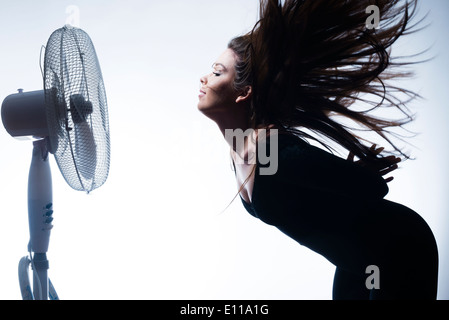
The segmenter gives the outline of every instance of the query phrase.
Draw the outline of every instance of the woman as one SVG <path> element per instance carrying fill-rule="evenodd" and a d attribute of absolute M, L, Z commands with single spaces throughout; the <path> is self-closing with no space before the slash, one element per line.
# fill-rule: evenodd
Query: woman
<path fill-rule="evenodd" d="M 360 1 L 323 0 L 283 1 L 261 1 L 260 19 L 251 32 L 230 41 L 228 47 L 213 65 L 213 72 L 202 77 L 198 108 L 217 124 L 224 136 L 229 132 L 249 132 L 254 134 L 244 136 L 244 143 L 239 144 L 228 138 L 241 200 L 247 211 L 264 222 L 274 226 L 301 244 L 324 256 L 336 266 L 333 291 L 333 299 L 435 299 L 437 294 L 438 256 L 436 243 L 431 230 L 419 215 L 407 207 L 384 199 L 388 191 L 387 183 L 392 179 L 382 177 L 396 168 L 402 157 L 408 158 L 390 139 L 390 128 L 400 128 L 413 119 L 400 99 L 393 94 L 398 92 L 413 97 L 413 92 L 387 85 L 387 80 L 406 75 L 392 68 L 405 64 L 393 61 L 388 50 L 395 41 L 409 30 L 408 23 L 416 8 L 416 0 L 402 5 L 400 0 Z M 375 132 L 392 147 L 391 151 L 366 145 L 364 139 L 354 132 L 361 129 Z M 274 174 L 261 174 L 267 163 L 260 161 L 259 149 L 262 145 L 264 150 L 276 150 L 276 169 Z M 367 28 L 367 7 L 374 3 L 379 10 L 381 21 L 380 29 Z M 400 110 L 406 118 L 398 120 L 386 120 L 375 116 L 375 111 L 381 108 Z M 333 154 L 327 138 L 350 152 L 346 160 Z M 321 143 L 328 151 L 307 143 L 312 139 Z M 377 278 L 369 278 L 368 270 L 378 270 Z M 349 127 L 347 120 L 353 121 L 358 127 Z M 355 155 L 360 161 L 353 162 Z"/>

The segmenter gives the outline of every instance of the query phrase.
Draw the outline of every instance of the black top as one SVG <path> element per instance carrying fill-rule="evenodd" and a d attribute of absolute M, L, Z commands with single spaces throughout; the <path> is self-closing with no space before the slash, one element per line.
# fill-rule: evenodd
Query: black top
<path fill-rule="evenodd" d="M 341 158 L 312 145 L 295 136 L 284 134 L 278 134 L 278 171 L 272 175 L 260 175 L 261 162 L 257 161 L 251 205 L 241 199 L 246 210 L 253 216 L 268 224 L 276 227 L 301 244 L 321 254 L 336 265 L 352 265 L 357 259 L 361 269 L 367 266 L 367 259 L 377 252 L 382 251 L 382 241 L 372 235 L 386 235 L 396 233 L 399 226 L 405 223 L 404 213 L 408 218 L 413 211 L 403 206 L 383 199 L 388 192 L 387 182 L 379 175 L 353 162 Z M 266 150 L 270 150 L 268 138 Z"/>
<path fill-rule="evenodd" d="M 366 267 L 374 264 L 382 270 L 383 287 L 402 288 L 401 295 L 406 296 L 416 291 L 409 290 L 411 283 L 422 292 L 430 292 L 429 296 L 433 297 L 436 293 L 438 262 L 438 256 L 434 237 L 430 229 L 422 218 L 414 211 L 400 204 L 383 199 L 388 192 L 387 184 L 381 175 L 309 144 L 301 139 L 291 135 L 278 134 L 278 171 L 272 175 L 262 175 L 260 171 L 262 166 L 258 159 L 255 174 L 251 205 L 242 199 L 244 207 L 250 214 L 266 223 L 274 226 L 301 244 L 324 256 L 340 270 L 360 276 L 360 286 L 365 290 Z M 392 293 L 384 290 L 383 295 Z M 270 150 L 268 144 L 265 150 Z"/>
<path fill-rule="evenodd" d="M 324 210 L 353 209 L 354 205 L 367 204 L 381 200 L 388 192 L 388 187 L 383 178 L 379 175 L 355 163 L 345 160 L 325 151 L 313 146 L 299 138 L 288 134 L 278 134 L 278 171 L 272 175 L 260 175 L 260 167 L 269 167 L 270 163 L 264 166 L 257 161 L 251 205 L 242 199 L 243 204 L 248 212 L 252 215 L 271 225 L 282 225 L 290 223 L 291 219 L 296 219 L 302 216 L 313 214 L 318 210 Z M 270 150 L 268 139 L 266 150 Z"/>

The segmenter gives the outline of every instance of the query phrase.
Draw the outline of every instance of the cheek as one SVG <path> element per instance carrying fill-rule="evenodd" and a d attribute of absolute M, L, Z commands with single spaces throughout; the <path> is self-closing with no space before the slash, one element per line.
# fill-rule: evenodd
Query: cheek
<path fill-rule="evenodd" d="M 236 96 L 236 93 L 233 87 L 233 83 L 232 80 L 224 80 L 226 81 L 222 81 L 215 83 L 211 84 L 211 86 L 209 86 L 210 92 L 209 90 L 211 97 L 213 97 L 217 102 L 219 101 L 229 103 L 235 100 Z"/>

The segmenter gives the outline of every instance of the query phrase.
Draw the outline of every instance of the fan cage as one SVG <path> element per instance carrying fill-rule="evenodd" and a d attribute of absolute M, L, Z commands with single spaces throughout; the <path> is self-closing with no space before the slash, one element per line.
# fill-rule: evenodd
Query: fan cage
<path fill-rule="evenodd" d="M 104 184 L 108 176 L 110 161 L 110 140 L 107 104 L 105 88 L 100 67 L 94 46 L 89 36 L 81 29 L 69 26 L 65 26 L 53 32 L 48 41 L 45 49 L 44 68 L 44 87 L 47 118 L 49 130 L 49 150 L 54 156 L 61 172 L 68 184 L 75 190 L 90 192 Z"/>

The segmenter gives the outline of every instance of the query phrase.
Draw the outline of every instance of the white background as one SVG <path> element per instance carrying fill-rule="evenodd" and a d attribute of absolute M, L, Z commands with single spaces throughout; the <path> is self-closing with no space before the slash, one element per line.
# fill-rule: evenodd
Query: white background
<path fill-rule="evenodd" d="M 20 88 L 30 91 L 43 88 L 38 55 L 52 31 L 64 25 L 75 13 L 66 10 L 70 4 L 79 8 L 79 24 L 92 38 L 101 64 L 109 105 L 112 151 L 110 176 L 105 185 L 89 195 L 73 190 L 65 183 L 52 157 L 55 217 L 48 256 L 50 261 L 50 276 L 61 299 L 330 299 L 334 267 L 328 261 L 247 214 L 237 198 L 225 212 L 221 213 L 236 194 L 236 187 L 229 161 L 228 149 L 215 124 L 200 114 L 196 108 L 200 76 L 208 72 L 211 65 L 232 37 L 249 30 L 256 21 L 258 1 L 254 0 L 74 1 L 2 1 L 0 5 L 0 101 Z M 416 67 L 417 77 L 405 84 L 426 98 L 411 105 L 419 116 L 411 128 L 421 134 L 412 141 L 414 148 L 409 148 L 416 160 L 406 162 L 395 172 L 388 199 L 405 204 L 420 213 L 433 229 L 440 248 L 440 299 L 449 299 L 448 210 L 448 92 L 447 85 L 449 46 L 447 41 L 449 4 L 446 0 L 425 0 L 421 5 L 421 15 L 430 10 L 427 21 L 432 24 L 424 31 L 401 42 L 398 51 L 409 54 L 433 45 L 429 55 L 436 55 L 433 61 Z M 17 275 L 18 260 L 27 253 L 28 225 L 26 196 L 28 171 L 31 158 L 31 143 L 14 140 L 0 125 L 0 220 L 0 299 L 21 299 Z"/>

